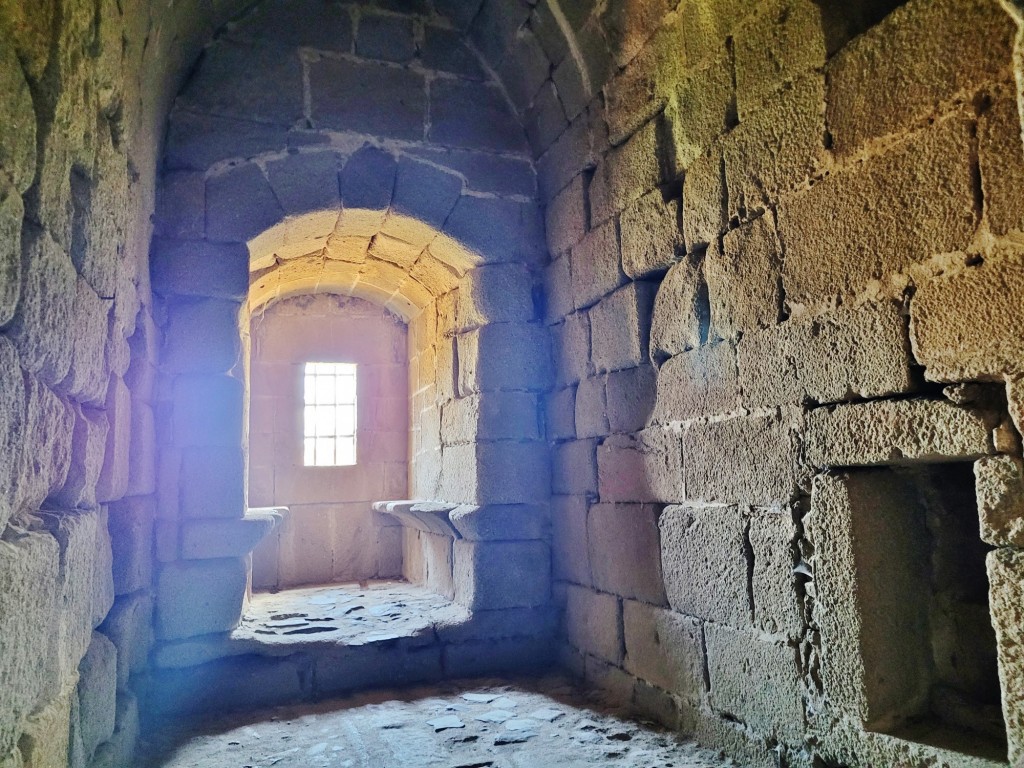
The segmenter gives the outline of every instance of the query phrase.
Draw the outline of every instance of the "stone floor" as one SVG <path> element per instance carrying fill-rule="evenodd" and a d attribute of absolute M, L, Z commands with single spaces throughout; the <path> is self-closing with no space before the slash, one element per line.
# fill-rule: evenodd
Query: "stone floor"
<path fill-rule="evenodd" d="M 470 612 L 445 598 L 416 585 L 395 581 L 371 581 L 299 588 L 273 593 L 255 593 L 239 627 L 231 635 L 232 644 L 283 645 L 293 648 L 303 640 L 318 641 L 354 646 L 414 636 L 436 626 L 450 625 L 468 620 Z"/>
<path fill-rule="evenodd" d="M 585 696 L 562 678 L 546 678 L 517 684 L 481 681 L 359 695 L 317 704 L 278 708 L 244 715 L 208 717 L 194 724 L 163 724 L 144 740 L 144 754 L 137 764 L 140 768 L 385 768 L 539 768 L 600 765 L 645 768 L 728 768 L 732 763 L 652 725 L 636 721 Z"/>

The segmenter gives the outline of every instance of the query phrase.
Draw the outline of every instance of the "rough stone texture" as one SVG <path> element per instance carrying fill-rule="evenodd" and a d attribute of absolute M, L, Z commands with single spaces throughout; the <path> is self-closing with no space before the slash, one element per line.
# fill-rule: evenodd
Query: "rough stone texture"
<path fill-rule="evenodd" d="M 987 560 L 987 569 L 990 586 L 990 607 L 993 625 L 996 631 L 998 652 L 1003 714 L 1007 726 L 1008 748 L 1008 758 L 1011 764 L 1019 761 L 1024 754 L 1024 713 L 1021 709 L 1021 680 L 1020 671 L 1022 660 L 1020 656 L 1022 619 L 1020 603 L 1024 598 L 1021 587 L 1024 568 L 1021 551 L 1014 549 L 1000 549 L 989 553 Z"/>
<path fill-rule="evenodd" d="M 811 466 L 863 466 L 973 459 L 993 452 L 991 440 L 991 425 L 985 414 L 958 407 L 946 401 L 914 399 L 910 400 L 888 400 L 812 410 L 807 418 L 806 459 Z"/>
<path fill-rule="evenodd" d="M 585 588 L 573 585 L 566 586 L 565 626 L 569 642 L 581 650 L 610 662 L 618 663 L 622 656 L 623 637 L 620 601 L 615 596 L 604 593 L 595 592 Z"/>
<path fill-rule="evenodd" d="M 654 421 L 661 424 L 688 421 L 704 415 L 727 413 L 737 410 L 740 391 L 737 373 L 736 350 L 731 344 L 723 342 L 699 347 L 671 358 L 664 363 L 658 372 L 657 399 L 654 412 Z"/>
<path fill-rule="evenodd" d="M 746 587 L 748 565 L 745 552 L 746 523 L 738 507 L 701 507 L 671 506 L 665 509 L 660 519 L 662 558 L 668 602 L 678 612 L 739 627 L 750 626 L 752 609 Z"/>
<path fill-rule="evenodd" d="M 622 269 L 632 279 L 641 279 L 671 267 L 685 247 L 681 229 L 681 200 L 666 200 L 661 190 L 654 190 L 638 200 L 625 210 L 620 219 L 620 226 L 622 245 Z"/>
<path fill-rule="evenodd" d="M 665 590 L 661 571 L 658 520 L 659 508 L 653 505 L 599 503 L 590 507 L 587 523 L 587 539 L 594 586 L 599 590 L 657 605 L 665 604 Z"/>
<path fill-rule="evenodd" d="M 1021 183 L 1024 178 L 1024 159 L 1020 150 L 1020 118 L 1015 97 L 1008 89 L 996 93 L 994 104 L 979 122 L 979 159 L 986 219 L 993 232 L 1000 235 L 1019 230 L 1024 226 L 1024 201 L 1021 197 Z"/>
<path fill-rule="evenodd" d="M 1024 542 L 1024 464 L 1019 458 L 1010 456 L 995 456 L 979 459 L 974 466 L 977 499 L 982 539 L 992 545 L 1021 547 Z"/>
<path fill-rule="evenodd" d="M 592 358 L 597 371 L 613 371 L 632 367 L 647 362 L 650 332 L 650 321 L 656 288 L 651 282 L 632 282 L 607 297 L 592 309 L 589 314 L 592 338 Z"/>
<path fill-rule="evenodd" d="M 625 669 L 637 677 L 665 690 L 670 691 L 692 702 L 700 701 L 704 692 L 704 658 L 702 625 L 696 620 L 665 609 L 630 600 L 623 603 L 623 623 L 625 631 Z"/>
<path fill-rule="evenodd" d="M 179 561 L 165 564 L 158 571 L 156 582 L 156 629 L 159 639 L 176 639 L 233 629 L 241 618 L 242 598 L 245 591 L 247 569 L 243 559 L 215 559 L 211 560 Z"/>
<path fill-rule="evenodd" d="M 650 342 L 652 354 L 657 359 L 677 354 L 701 345 L 707 340 L 709 325 L 708 291 L 703 272 L 703 266 L 696 264 L 688 257 L 670 268 L 657 291 L 653 311 Z"/>
<path fill-rule="evenodd" d="M 93 636 L 87 652 L 79 665 L 78 704 L 80 719 L 79 733 L 81 738 L 84 755 L 89 759 L 94 755 L 98 746 L 112 736 L 115 728 L 116 674 L 117 650 L 108 638 L 96 631 Z"/>
<path fill-rule="evenodd" d="M 752 222 L 726 234 L 720 248 L 717 242 L 711 244 L 703 262 L 703 268 L 710 307 L 711 335 L 728 340 L 739 333 L 773 325 L 780 320 L 782 254 L 771 214 L 765 214 Z"/>

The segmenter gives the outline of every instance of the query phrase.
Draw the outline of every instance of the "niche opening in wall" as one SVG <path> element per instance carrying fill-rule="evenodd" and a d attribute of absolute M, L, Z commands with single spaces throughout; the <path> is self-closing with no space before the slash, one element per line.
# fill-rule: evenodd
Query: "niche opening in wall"
<path fill-rule="evenodd" d="M 990 548 L 980 539 L 973 464 L 958 463 L 852 470 L 820 477 L 815 488 L 818 564 L 821 575 L 818 593 L 826 691 L 836 706 L 861 719 L 866 730 L 964 754 L 1002 761 L 1006 759 L 1006 731 L 1000 704 L 996 637 L 991 622 L 985 557 Z"/>

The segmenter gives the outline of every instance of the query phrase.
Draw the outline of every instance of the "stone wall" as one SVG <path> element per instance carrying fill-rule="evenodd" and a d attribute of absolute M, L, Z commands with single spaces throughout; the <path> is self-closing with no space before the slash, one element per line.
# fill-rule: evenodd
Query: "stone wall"
<path fill-rule="evenodd" d="M 405 324 L 389 313 L 365 301 L 322 294 L 279 301 L 253 317 L 250 324 L 248 500 L 251 507 L 289 507 L 285 522 L 253 551 L 253 588 L 282 588 L 294 585 L 393 577 L 401 574 L 401 530 L 371 511 L 374 500 L 406 498 L 408 465 L 408 370 Z M 308 467 L 303 465 L 303 367 L 307 361 L 356 363 L 357 367 L 357 462 L 354 466 Z"/>
<path fill-rule="evenodd" d="M 994 686 L 996 639 L 982 634 L 967 640 L 943 623 L 958 607 L 933 573 L 934 593 L 891 588 L 938 554 L 884 535 L 887 514 L 862 500 L 840 515 L 834 484 L 874 482 L 859 499 L 897 495 L 891 472 L 862 476 L 858 467 L 923 467 L 947 461 L 973 537 L 980 507 L 992 590 L 969 622 L 995 625 L 1011 761 L 1024 744 L 1013 676 L 1017 668 L 1012 537 L 985 533 L 986 508 L 1017 509 L 1021 418 L 1020 281 L 1023 201 L 1016 180 L 1023 169 L 1012 62 L 1015 25 L 995 1 L 823 4 L 796 0 L 757 3 L 650 1 L 610 7 L 562 3 L 583 61 L 589 64 L 592 100 L 574 104 L 554 77 L 569 126 L 558 138 L 535 148 L 553 261 L 546 272 L 547 314 L 556 361 L 556 385 L 548 400 L 548 431 L 553 453 L 555 569 L 567 640 L 563 663 L 591 682 L 753 765 L 972 764 L 984 706 L 941 675 L 949 642 L 960 642 L 961 663 L 983 665 Z M 907 717 L 941 721 L 947 739 L 900 730 Z M 899 694 L 901 677 L 910 657 L 932 666 Z M 905 560 L 886 586 L 871 558 Z M 953 711 L 962 693 L 979 716 L 971 723 Z M 975 538 L 979 554 L 962 556 L 984 574 L 984 546 Z M 895 612 L 905 618 L 881 627 L 870 618 Z M 909 616 L 936 600 L 922 625 Z M 935 475 L 913 487 L 936 490 Z M 976 494 L 970 467 L 980 456 Z"/>

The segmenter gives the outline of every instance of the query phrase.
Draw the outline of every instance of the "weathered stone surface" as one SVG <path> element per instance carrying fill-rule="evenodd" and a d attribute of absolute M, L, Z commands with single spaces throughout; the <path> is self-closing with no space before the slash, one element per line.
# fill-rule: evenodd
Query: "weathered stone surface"
<path fill-rule="evenodd" d="M 575 401 L 576 387 L 571 386 L 559 390 L 547 396 L 545 404 L 545 419 L 546 435 L 549 440 L 562 440 L 575 438 Z"/>
<path fill-rule="evenodd" d="M 430 95 L 433 103 L 446 105 L 444 109 L 432 111 L 429 132 L 430 141 L 445 146 L 496 151 L 511 151 L 524 150 L 526 146 L 525 138 L 518 122 L 510 111 L 509 106 L 497 88 L 489 84 L 453 79 L 439 79 L 432 82 Z"/>
<path fill-rule="evenodd" d="M 987 554 L 987 569 L 990 586 L 990 611 L 997 638 L 999 669 L 1003 714 L 1007 729 L 1008 757 L 1011 764 L 1019 761 L 1024 754 L 1024 712 L 1021 707 L 1022 661 L 1020 654 L 1023 638 L 1024 617 L 1021 613 L 1021 606 L 1024 602 L 1024 558 L 1018 549 L 999 549 Z"/>
<path fill-rule="evenodd" d="M 1024 465 L 1018 457 L 1000 455 L 979 459 L 974 466 L 977 501 L 979 513 L 982 539 L 995 546 L 1024 546 Z"/>
<path fill-rule="evenodd" d="M 591 330 L 588 312 L 576 312 L 566 316 L 564 322 L 551 328 L 553 353 L 558 383 L 563 385 L 576 383 L 591 373 Z"/>
<path fill-rule="evenodd" d="M 531 322 L 535 317 L 533 292 L 534 286 L 533 276 L 528 268 L 521 264 L 494 264 L 480 266 L 468 273 L 460 283 L 457 308 L 457 323 L 460 330 L 469 329 L 491 323 Z"/>
<path fill-rule="evenodd" d="M 101 633 L 94 632 L 87 651 L 78 668 L 79 677 L 78 692 L 80 722 L 79 731 L 85 756 L 91 759 L 99 745 L 114 734 L 116 710 L 117 651 L 113 643 Z"/>
<path fill-rule="evenodd" d="M 13 46 L 5 45 L 0 54 L 0 90 L 4 95 L 4 110 L 0 130 L 5 138 L 0 147 L 0 169 L 9 179 L 18 193 L 23 193 L 28 189 L 35 175 L 36 157 L 36 116 L 29 87 Z"/>
<path fill-rule="evenodd" d="M 204 175 L 193 171 L 177 171 L 166 173 L 158 190 L 154 226 L 155 233 L 161 237 L 200 240 L 205 236 L 205 222 L 206 204 L 205 197 L 206 185 Z"/>
<path fill-rule="evenodd" d="M 277 514 L 250 509 L 243 518 L 235 520 L 224 519 L 214 520 L 196 520 L 184 524 L 181 530 L 180 551 L 183 559 L 209 559 L 247 556 L 255 547 L 282 519 Z"/>
<path fill-rule="evenodd" d="M 240 447 L 196 446 L 182 452 L 180 462 L 180 506 L 181 516 L 187 518 L 239 518 L 245 513 L 244 494 L 244 455 Z"/>
<path fill-rule="evenodd" d="M 392 199 L 392 213 L 396 215 L 388 218 L 385 222 L 383 231 L 395 237 L 415 245 L 426 245 L 442 227 L 455 206 L 463 190 L 464 182 L 460 176 L 443 170 L 432 164 L 418 161 L 403 155 L 398 162 Z M 405 219 L 416 219 L 412 223 Z"/>
<path fill-rule="evenodd" d="M 566 114 L 553 81 L 549 80 L 542 84 L 533 101 L 526 111 L 524 128 L 534 156 L 540 156 L 561 135 L 568 125 Z"/>
<path fill-rule="evenodd" d="M 806 191 L 783 200 L 778 209 L 779 234 L 787 249 L 783 277 L 788 300 L 794 303 L 822 303 L 836 296 L 855 294 L 887 274 L 903 271 L 935 253 L 948 253 L 965 247 L 974 233 L 977 220 L 970 165 L 970 125 L 957 114 L 909 136 L 905 141 L 842 173 L 834 174 Z M 933 186 L 934 180 L 941 180 L 939 192 Z"/>
<path fill-rule="evenodd" d="M 623 618 L 625 651 L 624 666 L 627 671 L 639 678 L 694 703 L 700 700 L 704 692 L 704 665 L 703 634 L 700 622 L 672 611 L 630 600 L 623 602 Z"/>
<path fill-rule="evenodd" d="M 739 417 L 717 422 L 693 424 L 683 432 L 684 480 L 688 499 L 729 503 L 735 502 L 762 505 L 787 502 L 796 496 L 805 479 L 797 430 L 800 425 L 791 422 L 783 415 Z M 723 466 L 734 468 L 729 473 L 720 472 Z"/>
<path fill-rule="evenodd" d="M 681 203 L 679 199 L 666 199 L 661 190 L 656 189 L 643 196 L 626 208 L 620 219 L 622 269 L 631 279 L 639 279 L 653 275 L 672 266 L 685 249 L 681 227 L 682 223 Z"/>
<path fill-rule="evenodd" d="M 150 264 L 152 284 L 154 290 L 164 295 L 206 296 L 225 299 L 240 299 L 245 297 L 248 291 L 249 275 L 249 256 L 247 248 L 242 244 L 216 244 L 203 241 L 184 241 L 155 239 L 153 245 Z"/>
<path fill-rule="evenodd" d="M 652 312 L 657 286 L 647 282 L 631 282 L 597 304 L 589 313 L 592 336 L 592 360 L 597 371 L 613 371 L 633 367 L 647 362 Z"/>
<path fill-rule="evenodd" d="M 479 440 L 498 440 L 505 439 L 538 440 L 541 436 L 537 395 L 525 392 L 487 392 L 477 395 L 471 395 L 444 403 L 441 407 L 441 426 L 442 444 L 447 445 L 473 442 Z"/>
<path fill-rule="evenodd" d="M 552 448 L 552 491 L 557 494 L 596 494 L 598 485 L 595 452 L 596 440 L 571 440 Z"/>
<path fill-rule="evenodd" d="M 653 427 L 632 435 L 613 435 L 603 441 L 597 451 L 597 463 L 598 489 L 602 500 L 617 502 L 674 502 L 684 499 L 682 476 L 682 451 L 680 434 L 669 428 Z"/>
<path fill-rule="evenodd" d="M 548 602 L 550 593 L 550 553 L 548 543 L 539 541 L 499 542 L 456 540 L 453 548 L 455 592 L 455 601 L 471 609 L 491 609 L 540 606 Z"/>
<path fill-rule="evenodd" d="M 0 181 L 0 255 L 0 311 L 0 325 L 5 325 L 14 317 L 19 299 L 21 272 L 21 237 L 24 208 L 21 196 L 6 184 Z"/>
<path fill-rule="evenodd" d="M 286 214 L 293 215 L 323 210 L 337 210 L 340 202 L 338 174 L 340 163 L 339 156 L 331 152 L 310 152 L 306 153 L 292 153 L 281 159 L 267 164 L 266 175 L 274 195 Z"/>
<path fill-rule="evenodd" d="M 455 74 L 472 79 L 483 80 L 486 75 L 478 59 L 467 47 L 458 31 L 429 24 L 423 26 L 424 34 L 420 56 L 425 67 Z"/>
<path fill-rule="evenodd" d="M 895 465 L 941 461 L 973 459 L 992 453 L 991 430 L 993 426 L 985 414 L 956 406 L 946 401 L 914 399 L 910 400 L 888 400 L 812 410 L 807 416 L 806 455 L 808 463 L 813 467 Z"/>
<path fill-rule="evenodd" d="M 592 586 L 592 580 L 587 531 L 588 502 L 582 496 L 554 496 L 552 502 L 552 554 L 553 576 L 555 580 L 567 581 L 586 586 Z"/>
<path fill-rule="evenodd" d="M 583 174 L 573 178 L 571 182 L 555 196 L 545 209 L 545 230 L 549 251 L 555 256 L 562 254 L 579 243 L 587 232 L 587 203 Z"/>
<path fill-rule="evenodd" d="M 314 0 L 271 0 L 255 7 L 234 25 L 230 33 L 232 38 L 272 42 L 293 47 L 309 47 L 321 50 L 349 52 L 352 44 L 352 21 L 350 13 L 343 7 Z"/>
<path fill-rule="evenodd" d="M 59 594 L 59 545 L 49 533 L 33 531 L 0 542 L 0 675 L 4 681 L 4 705 L 0 711 L 0 752 L 7 753 L 13 748 L 21 728 L 21 719 L 32 713 L 44 692 L 58 683 L 53 658 L 57 651 L 57 637 L 53 630 Z"/>
<path fill-rule="evenodd" d="M 27 719 L 24 730 L 18 745 L 26 768 L 60 768 L 68 763 L 71 743 L 69 722 L 77 707 L 76 700 L 76 692 L 73 685 L 67 685 L 64 689 Z"/>
<path fill-rule="evenodd" d="M 739 378 L 746 407 L 762 407 L 805 402 L 827 403 L 859 398 L 879 397 L 909 392 L 915 387 L 910 370 L 911 362 L 905 320 L 897 304 L 882 301 L 851 308 L 843 308 L 802 320 L 794 320 L 754 333 L 745 334 L 737 346 Z"/>
<path fill-rule="evenodd" d="M 657 129 L 658 120 L 652 120 L 622 145 L 612 150 L 597 167 L 590 188 L 591 215 L 593 224 L 603 223 L 616 213 L 620 212 L 630 203 L 654 188 L 662 179 L 662 170 L 659 164 Z"/>
<path fill-rule="evenodd" d="M 547 331 L 540 324 L 502 323 L 487 326 L 458 336 L 459 392 L 463 394 L 499 389 L 522 390 L 542 390 L 549 382 L 551 365 Z M 501 359 L 501 365 L 492 364 L 495 359 Z"/>
<path fill-rule="evenodd" d="M 96 504 L 96 488 L 104 461 L 108 424 L 105 412 L 93 409 L 73 406 L 74 418 L 74 426 L 71 449 L 72 460 L 70 464 L 67 478 L 63 486 L 52 498 L 59 504 L 68 508 L 94 508 Z"/>
<path fill-rule="evenodd" d="M 763 640 L 752 633 L 708 622 L 704 627 L 707 651 L 711 706 L 718 711 L 736 717 L 754 728 L 791 736 L 801 732 L 804 713 L 803 699 L 799 682 L 799 669 L 796 649 L 782 643 Z"/>
<path fill-rule="evenodd" d="M 725 164 L 720 146 L 712 146 L 709 150 L 696 159 L 687 170 L 683 190 L 683 229 L 688 250 L 693 251 L 699 247 L 715 241 L 725 227 L 727 194 L 725 178 Z"/>
<path fill-rule="evenodd" d="M 946 277 L 938 277 L 921 285 L 911 303 L 911 337 L 916 359 L 925 366 L 925 374 L 929 379 L 943 381 L 998 378 L 1006 372 L 1019 370 L 1024 349 L 1024 328 L 1017 308 L 1024 297 L 1024 253 L 1015 249 L 995 255 L 981 264 Z"/>
<path fill-rule="evenodd" d="M 211 240 L 223 242 L 246 242 L 282 220 L 285 214 L 262 169 L 253 162 L 230 169 L 223 173 L 208 178 L 206 192 L 207 233 Z"/>
<path fill-rule="evenodd" d="M 571 278 L 573 307 L 577 309 L 588 307 L 626 282 L 626 278 L 620 266 L 621 261 L 617 229 L 613 223 L 609 223 L 591 229 L 579 244 L 572 249 L 569 259 Z"/>
<path fill-rule="evenodd" d="M 179 446 L 230 446 L 239 444 L 242 433 L 243 389 L 240 380 L 227 376 L 212 376 L 184 375 L 176 378 L 174 384 L 174 443 Z"/>
<path fill-rule="evenodd" d="M 131 395 L 122 378 L 112 376 L 108 385 L 105 407 L 106 418 L 109 426 L 107 432 L 103 463 L 96 485 L 96 497 L 99 502 L 108 502 L 122 498 L 127 491 L 129 470 L 131 465 L 129 456 L 132 437 L 131 432 Z"/>
<path fill-rule="evenodd" d="M 707 340 L 709 323 L 708 289 L 703 275 L 704 266 L 687 257 L 669 269 L 656 294 L 651 329 L 651 352 L 656 359 L 672 356 L 701 345 Z"/>
<path fill-rule="evenodd" d="M 652 365 L 642 365 L 637 367 L 612 372 L 607 375 L 605 383 L 607 416 L 610 432 L 615 433 L 630 433 L 642 429 L 647 423 L 655 405 L 656 371 Z"/>
<path fill-rule="evenodd" d="M 620 602 L 615 596 L 574 585 L 566 585 L 565 627 L 569 642 L 580 650 L 616 664 L 621 661 L 623 641 L 622 622 Z"/>
<path fill-rule="evenodd" d="M 603 591 L 657 605 L 665 605 L 665 590 L 662 579 L 658 524 L 659 507 L 653 505 L 600 503 L 591 506 L 587 523 L 587 538 L 594 586 Z"/>
<path fill-rule="evenodd" d="M 450 512 L 449 517 L 452 525 L 464 539 L 471 541 L 516 540 L 538 540 L 546 538 L 550 530 L 550 518 L 548 508 L 542 505 L 460 505 Z"/>
<path fill-rule="evenodd" d="M 746 588 L 748 562 L 744 553 L 747 525 L 738 507 L 705 507 L 669 506 L 663 512 L 660 519 L 662 558 L 668 602 L 674 610 L 687 615 L 740 627 L 750 627 L 753 609 Z"/>
<path fill-rule="evenodd" d="M 27 439 L 34 448 L 31 453 L 27 451 L 21 453 L 20 474 L 14 487 L 16 494 L 16 502 L 21 508 L 36 509 L 48 495 L 64 486 L 70 469 L 74 422 L 74 414 L 70 406 L 54 394 L 34 376 L 25 376 L 25 398 L 26 404 L 23 439 Z"/>
<path fill-rule="evenodd" d="M 727 45 L 726 50 L 716 50 L 717 57 L 707 60 L 681 77 L 671 79 L 674 96 L 667 109 L 667 114 L 672 118 L 672 134 L 674 146 L 674 164 L 677 171 L 689 168 L 717 137 L 734 125 L 736 121 L 736 84 L 734 80 L 733 56 Z M 675 52 L 666 52 L 666 56 L 671 57 Z"/>
<path fill-rule="evenodd" d="M 426 95 L 423 76 L 410 70 L 371 62 L 364 63 L 324 57 L 309 66 L 309 79 L 312 104 L 312 116 L 315 126 L 391 138 L 422 140 L 426 113 Z"/>
<path fill-rule="evenodd" d="M 776 635 L 784 635 L 791 640 L 798 640 L 804 631 L 803 608 L 798 593 L 794 570 L 796 563 L 797 531 L 789 510 L 780 512 L 753 512 L 749 518 L 747 536 L 749 557 L 754 561 L 749 574 L 755 626 L 764 632 Z"/>
<path fill-rule="evenodd" d="M 1024 200 L 1021 190 L 1024 185 L 1024 158 L 1021 143 L 1021 119 L 1015 96 L 1007 90 L 996 92 L 993 104 L 979 122 L 979 157 L 985 213 L 990 228 L 998 236 L 1024 228 Z"/>
<path fill-rule="evenodd" d="M 239 321 L 241 306 L 237 302 L 204 298 L 170 303 L 167 309 L 168 323 L 164 331 L 164 346 L 161 357 L 163 368 L 173 373 L 223 373 L 232 369 L 238 362 L 241 352 Z"/>
<path fill-rule="evenodd" d="M 141 592 L 135 594 L 118 597 L 99 630 L 114 644 L 117 654 L 117 671 L 116 678 L 118 691 L 126 691 L 130 675 L 143 671 L 147 664 L 153 631 L 153 609 L 152 598 L 148 593 Z"/>
<path fill-rule="evenodd" d="M 723 238 L 721 248 L 716 241 L 710 244 L 703 262 L 703 269 L 710 305 L 711 335 L 728 340 L 739 333 L 775 324 L 780 320 L 782 298 L 781 289 L 782 249 L 775 231 L 774 218 L 770 212 L 728 233 Z"/>
<path fill-rule="evenodd" d="M 536 204 L 501 198 L 488 198 L 471 195 L 463 195 L 446 221 L 443 232 L 470 252 L 473 261 L 467 267 L 475 264 L 513 261 L 540 266 L 547 258 L 544 242 L 542 214 Z"/>
<path fill-rule="evenodd" d="M 244 560 L 238 558 L 170 562 L 163 565 L 157 574 L 156 587 L 156 634 L 162 640 L 178 639 L 234 629 L 240 619 L 247 580 L 247 568 Z"/>
<path fill-rule="evenodd" d="M 360 14 L 355 48 L 356 54 L 362 57 L 402 63 L 411 60 L 416 51 L 413 35 L 413 19 L 408 17 L 393 16 L 369 13 Z"/>
<path fill-rule="evenodd" d="M 879 469 L 815 477 L 812 495 L 812 511 L 807 523 L 807 535 L 816 552 L 812 567 L 816 594 L 814 617 L 822 632 L 822 681 L 835 710 L 860 721 L 868 727 L 911 713 L 925 693 L 928 660 L 912 650 L 924 641 L 926 603 L 916 597 L 929 591 L 918 563 L 927 534 L 906 511 L 915 507 L 912 489 L 892 471 Z"/>
<path fill-rule="evenodd" d="M 6 528 L 7 522 L 16 510 L 16 489 L 21 477 L 22 454 L 25 449 L 22 439 L 26 432 L 26 391 L 16 350 L 7 336 L 0 335 L 0 378 L 5 382 L 0 391 L 0 464 L 0 526 Z"/>
<path fill-rule="evenodd" d="M 993 80 L 1010 59 L 1014 28 L 1009 17 L 996 6 L 982 0 L 917 0 L 899 8 L 871 31 L 854 41 L 831 62 L 829 68 L 829 121 L 836 151 L 844 155 L 852 154 L 867 140 L 900 131 L 934 113 L 940 103 L 971 93 L 984 83 Z M 961 62 L 956 51 L 986 51 Z"/>
<path fill-rule="evenodd" d="M 716 344 L 705 345 L 671 358 L 664 363 L 658 372 L 657 397 L 653 419 L 657 423 L 682 422 L 708 415 L 733 412 L 738 408 L 740 391 L 736 363 L 736 348 L 727 341 Z"/>

